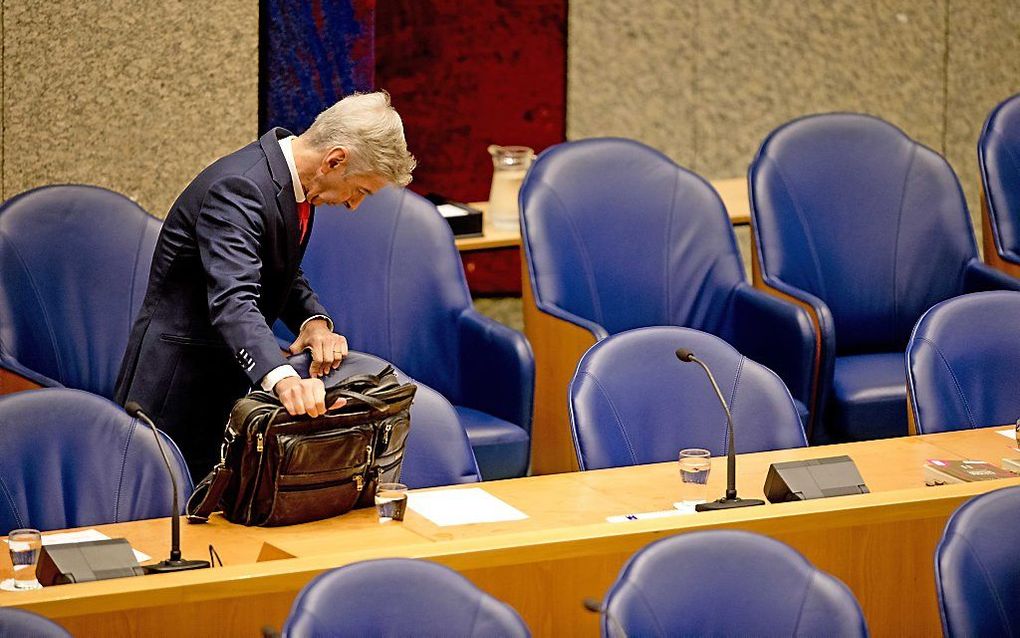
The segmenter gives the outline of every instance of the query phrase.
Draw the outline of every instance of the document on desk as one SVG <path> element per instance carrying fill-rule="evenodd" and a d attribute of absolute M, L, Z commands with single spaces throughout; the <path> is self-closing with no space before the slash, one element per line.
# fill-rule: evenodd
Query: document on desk
<path fill-rule="evenodd" d="M 1009 439 L 1016 440 L 1016 429 L 1011 427 L 1012 428 L 1008 428 L 1000 430 L 996 430 L 997 433 Z"/>
<path fill-rule="evenodd" d="M 438 526 L 448 526 L 521 520 L 528 518 L 526 514 L 480 488 L 442 490 L 420 493 L 412 493 L 408 495 L 408 507 Z"/>

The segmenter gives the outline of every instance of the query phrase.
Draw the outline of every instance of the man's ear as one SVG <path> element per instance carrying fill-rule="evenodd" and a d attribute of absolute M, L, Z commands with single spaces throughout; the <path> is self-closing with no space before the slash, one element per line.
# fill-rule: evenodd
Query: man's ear
<path fill-rule="evenodd" d="M 330 150 L 324 155 L 321 168 L 324 173 L 339 169 L 346 166 L 349 154 L 344 147 L 335 147 Z"/>

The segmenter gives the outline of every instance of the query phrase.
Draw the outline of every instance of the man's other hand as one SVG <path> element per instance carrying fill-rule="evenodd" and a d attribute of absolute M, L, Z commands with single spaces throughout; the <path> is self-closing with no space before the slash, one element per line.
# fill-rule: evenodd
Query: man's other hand
<path fill-rule="evenodd" d="M 289 347 L 291 354 L 298 354 L 305 350 L 310 350 L 312 357 L 312 362 L 309 368 L 309 374 L 313 377 L 320 377 L 339 367 L 343 359 L 348 353 L 348 344 L 344 336 L 331 332 L 326 321 L 319 319 L 315 319 L 307 322 L 295 341 Z"/>
<path fill-rule="evenodd" d="M 321 379 L 303 379 L 296 377 L 287 377 L 278 382 L 274 387 L 274 391 L 290 415 L 306 415 L 316 417 L 324 414 L 327 410 L 325 403 L 325 387 Z M 340 408 L 346 403 L 346 399 L 340 398 L 332 405 L 328 409 Z"/>

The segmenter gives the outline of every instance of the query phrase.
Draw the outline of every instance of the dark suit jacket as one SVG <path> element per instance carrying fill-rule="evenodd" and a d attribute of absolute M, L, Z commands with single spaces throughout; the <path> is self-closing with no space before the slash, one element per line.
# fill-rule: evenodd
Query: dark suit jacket
<path fill-rule="evenodd" d="M 117 402 L 137 401 L 177 443 L 197 480 L 218 460 L 220 439 L 232 404 L 269 371 L 286 363 L 270 327 L 280 317 L 296 335 L 303 321 L 314 314 L 326 314 L 298 267 L 306 245 L 299 243 L 299 225 L 291 176 L 278 141 L 291 133 L 275 128 L 259 140 L 210 165 L 181 193 L 166 218 L 154 254 L 146 296 L 132 331 L 116 387 Z"/>

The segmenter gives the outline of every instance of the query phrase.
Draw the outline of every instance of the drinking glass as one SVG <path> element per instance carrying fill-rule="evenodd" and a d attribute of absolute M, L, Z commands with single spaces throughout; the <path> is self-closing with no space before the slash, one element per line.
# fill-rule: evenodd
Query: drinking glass
<path fill-rule="evenodd" d="M 9 549 L 11 560 L 14 570 L 14 588 L 19 589 L 36 589 L 40 586 L 36 578 L 36 567 L 41 546 L 41 535 L 39 531 L 34 529 L 19 529 L 10 532 L 8 539 Z"/>
<path fill-rule="evenodd" d="M 711 466 L 711 455 L 709 450 L 700 448 L 690 448 L 679 451 L 679 465 L 682 482 L 681 491 L 681 500 L 689 502 L 704 502 L 708 500 L 708 482 Z"/>
<path fill-rule="evenodd" d="M 403 520 L 407 504 L 407 486 L 399 483 L 379 483 L 375 497 L 375 503 L 380 523 L 386 523 L 394 520 L 399 521 Z"/>

